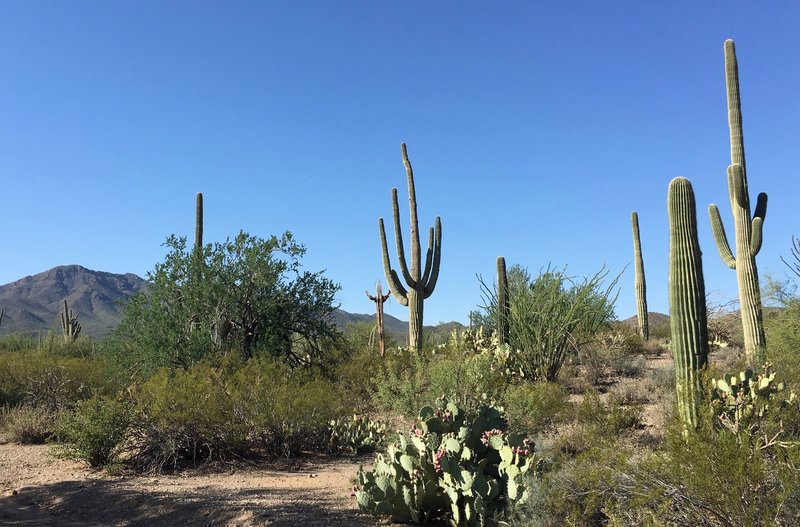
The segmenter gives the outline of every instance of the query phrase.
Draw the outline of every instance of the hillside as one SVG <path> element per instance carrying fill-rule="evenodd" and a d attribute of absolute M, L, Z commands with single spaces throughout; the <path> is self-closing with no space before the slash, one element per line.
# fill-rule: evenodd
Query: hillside
<path fill-rule="evenodd" d="M 146 280 L 129 273 L 124 275 L 90 270 L 78 265 L 68 265 L 59 267 L 0 286 L 0 305 L 4 310 L 4 316 L 0 325 L 0 335 L 13 333 L 34 334 L 53 330 L 61 332 L 59 314 L 63 308 L 63 300 L 67 300 L 74 313 L 78 315 L 82 328 L 82 333 L 99 339 L 109 334 L 119 320 L 121 302 L 146 287 Z"/>
<path fill-rule="evenodd" d="M 88 269 L 78 265 L 69 265 L 58 267 L 0 286 L 0 308 L 4 308 L 4 314 L 0 327 L 0 335 L 17 334 L 35 335 L 52 330 L 61 332 L 59 315 L 63 308 L 63 301 L 67 299 L 70 309 L 77 315 L 82 327 L 81 334 L 98 339 L 108 336 L 118 322 L 121 314 L 121 306 L 127 298 L 145 289 L 147 285 L 146 280 L 134 274 L 116 274 Z M 343 328 L 348 324 L 362 322 L 374 324 L 374 314 L 352 314 L 337 308 L 332 316 L 336 325 Z M 387 314 L 384 319 L 386 331 L 402 343 L 407 337 L 407 323 Z M 424 327 L 434 335 L 449 334 L 456 323 Z"/>

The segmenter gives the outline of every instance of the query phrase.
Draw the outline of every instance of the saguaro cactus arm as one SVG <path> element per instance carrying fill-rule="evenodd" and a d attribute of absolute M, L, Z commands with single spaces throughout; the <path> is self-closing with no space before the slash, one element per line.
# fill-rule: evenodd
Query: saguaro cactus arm
<path fill-rule="evenodd" d="M 422 281 L 425 285 L 424 294 L 424 298 L 428 298 L 433 292 L 437 282 L 440 268 L 441 246 L 441 222 L 438 216 L 435 222 L 435 229 L 431 228 L 429 234 L 429 245 L 426 258 L 426 270 Z"/>
<path fill-rule="evenodd" d="M 724 225 L 721 219 L 717 205 L 712 204 L 707 207 L 713 235 L 718 252 L 725 265 L 732 269 L 736 269 L 736 260 L 731 250 L 725 231 Z"/>
<path fill-rule="evenodd" d="M 390 292 L 399 303 L 404 306 L 408 306 L 408 292 L 402 284 L 396 272 L 391 267 L 383 219 L 379 217 L 379 227 L 384 273 L 389 283 Z"/>

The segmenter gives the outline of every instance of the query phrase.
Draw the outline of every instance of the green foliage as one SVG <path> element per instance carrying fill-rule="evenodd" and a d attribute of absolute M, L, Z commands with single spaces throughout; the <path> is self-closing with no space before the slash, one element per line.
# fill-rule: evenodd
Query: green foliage
<path fill-rule="evenodd" d="M 768 312 L 765 322 L 768 339 L 767 355 L 770 362 L 779 366 L 782 378 L 791 386 L 800 387 L 800 333 L 800 297 L 797 293 L 796 288 L 792 283 L 771 280 L 768 282 L 771 295 L 779 307 Z"/>
<path fill-rule="evenodd" d="M 476 330 L 470 328 L 452 333 L 447 343 L 436 347 L 431 351 L 415 354 L 404 348 L 399 348 L 387 354 L 382 364 L 374 397 L 375 403 L 379 408 L 396 411 L 408 416 L 413 416 L 419 407 L 432 403 L 443 394 L 461 405 L 473 409 L 484 403 L 484 397 L 499 398 L 513 377 L 514 358 L 507 346 L 499 346 L 494 338 L 480 328 Z"/>
<path fill-rule="evenodd" d="M 107 376 L 107 369 L 104 361 L 92 358 L 73 357 L 42 351 L 9 351 L 0 353 L 0 405 L 15 405 L 23 402 L 55 412 L 71 407 L 77 401 L 87 398 L 94 392 L 106 393 L 115 388 Z"/>
<path fill-rule="evenodd" d="M 512 429 L 523 431 L 531 435 L 546 431 L 565 420 L 571 416 L 571 408 L 567 401 L 569 393 L 564 387 L 556 383 L 544 382 L 540 383 L 522 383 L 509 387 L 503 396 L 506 410 L 506 416 Z"/>
<path fill-rule="evenodd" d="M 63 414 L 54 434 L 60 443 L 56 448 L 57 453 L 66 457 L 83 460 L 93 467 L 102 467 L 115 462 L 124 447 L 127 431 L 132 419 L 131 402 L 105 396 L 95 396 L 77 404 L 74 409 Z"/>
<path fill-rule="evenodd" d="M 294 241 L 290 233 L 264 240 L 242 232 L 232 240 L 205 246 L 200 254 L 187 249 L 185 238 L 169 237 L 165 244 L 169 249 L 165 261 L 156 265 L 155 270 L 147 275 L 151 283 L 148 291 L 132 298 L 127 305 L 117 331 L 116 359 L 140 369 L 143 377 L 163 366 L 187 367 L 213 351 L 237 350 L 243 358 L 262 356 L 278 358 L 292 364 L 307 364 L 321 360 L 328 342 L 339 336 L 329 317 L 333 310 L 333 302 L 338 286 L 321 274 L 301 270 L 301 259 L 306 249 Z"/>
<path fill-rule="evenodd" d="M 583 344 L 590 341 L 613 317 L 613 307 L 616 297 L 613 292 L 618 276 L 606 288 L 602 285 L 609 273 L 604 268 L 592 276 L 581 278 L 568 276 L 565 271 L 546 268 L 534 279 L 522 266 L 516 265 L 507 270 L 508 292 L 510 308 L 509 318 L 510 346 L 517 356 L 524 377 L 533 380 L 555 380 L 560 369 L 567 357 Z M 474 318 L 486 327 L 493 327 L 493 323 L 497 318 L 497 293 L 482 283 L 486 303 L 483 314 Z"/>
<path fill-rule="evenodd" d="M 462 408 L 442 397 L 435 407 L 423 407 L 410 434 L 400 436 L 399 443 L 390 445 L 386 453 L 378 455 L 372 470 L 359 472 L 355 494 L 360 508 L 373 514 L 391 517 L 392 521 L 422 523 L 437 519 L 448 519 L 455 525 L 494 525 L 508 505 L 524 502 L 527 497 L 521 479 L 534 465 L 533 446 L 526 437 L 505 432 L 505 421 L 500 409 L 489 406 L 481 407 L 474 417 L 469 417 Z"/>

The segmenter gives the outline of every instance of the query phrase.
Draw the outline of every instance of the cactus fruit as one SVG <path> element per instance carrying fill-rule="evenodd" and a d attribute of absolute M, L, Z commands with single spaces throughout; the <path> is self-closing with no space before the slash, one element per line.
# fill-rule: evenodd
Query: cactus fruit
<path fill-rule="evenodd" d="M 508 294 L 508 282 L 506 268 L 505 258 L 500 255 L 497 259 L 497 336 L 499 344 L 509 344 L 510 338 L 509 318 L 510 314 L 510 302 Z"/>
<path fill-rule="evenodd" d="M 648 314 L 646 296 L 646 285 L 644 267 L 640 241 L 638 214 L 634 211 L 631 215 L 634 249 L 634 281 L 638 321 L 641 335 L 645 341 L 649 340 L 649 329 Z"/>
<path fill-rule="evenodd" d="M 709 205 L 708 212 L 717 249 L 724 263 L 729 267 L 736 270 L 746 357 L 749 363 L 754 364 L 764 362 L 766 341 L 764 329 L 758 274 L 755 258 L 761 248 L 763 223 L 767 206 L 767 196 L 764 192 L 758 195 L 755 211 L 751 218 L 744 149 L 737 60 L 733 40 L 726 40 L 724 47 L 729 126 L 730 130 L 731 165 L 727 169 L 729 198 L 734 218 L 736 257 L 733 256 L 717 206 L 713 204 Z"/>
<path fill-rule="evenodd" d="M 390 294 L 383 295 L 380 281 L 376 281 L 376 293 L 373 297 L 367 290 L 365 292 L 368 298 L 376 304 L 376 325 L 378 337 L 379 353 L 382 359 L 385 355 L 385 344 L 384 321 L 383 303 L 389 298 Z"/>
<path fill-rule="evenodd" d="M 64 339 L 68 342 L 72 342 L 76 340 L 81 330 L 81 324 L 78 322 L 77 315 L 73 315 L 73 311 L 69 310 L 66 298 L 64 301 L 64 311 L 60 314 L 61 322 Z"/>
<path fill-rule="evenodd" d="M 686 178 L 676 178 L 669 184 L 668 207 L 670 242 L 669 249 L 669 293 L 671 344 L 675 363 L 676 383 L 676 393 L 680 416 L 686 429 L 696 427 L 699 419 L 697 406 L 700 393 L 700 370 L 707 364 L 708 348 L 706 304 L 701 255 L 697 233 L 695 199 L 691 184 Z"/>
<path fill-rule="evenodd" d="M 382 252 L 384 271 L 392 294 L 399 303 L 409 308 L 409 348 L 417 352 L 421 351 L 423 327 L 423 301 L 433 293 L 438 277 L 440 264 L 441 242 L 441 222 L 438 216 L 435 222 L 435 228 L 430 228 L 424 271 L 421 272 L 421 252 L 418 227 L 417 206 L 412 168 L 407 155 L 405 142 L 401 146 L 402 159 L 407 173 L 411 230 L 411 270 L 406 263 L 400 224 L 399 209 L 396 187 L 392 189 L 393 216 L 395 229 L 396 248 L 401 272 L 408 288 L 403 287 L 396 271 L 391 268 L 383 220 L 379 217 L 379 230 Z"/>

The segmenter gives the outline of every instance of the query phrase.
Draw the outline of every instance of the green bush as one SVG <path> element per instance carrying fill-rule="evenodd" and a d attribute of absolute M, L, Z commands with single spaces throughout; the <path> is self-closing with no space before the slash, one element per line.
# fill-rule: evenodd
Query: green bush
<path fill-rule="evenodd" d="M 506 416 L 512 429 L 523 431 L 532 435 L 543 432 L 568 418 L 571 414 L 571 408 L 567 400 L 569 393 L 567 389 L 556 383 L 545 382 L 539 383 L 529 383 L 525 382 L 509 387 L 503 398 Z"/>
<path fill-rule="evenodd" d="M 388 516 L 394 521 L 424 523 L 434 520 L 448 520 L 454 525 L 495 525 L 501 513 L 511 504 L 524 502 L 526 496 L 522 481 L 524 474 L 534 466 L 533 446 L 525 437 L 507 433 L 502 413 L 496 408 L 488 406 L 481 407 L 475 416 L 469 418 L 463 408 L 442 398 L 435 407 L 423 407 L 410 434 L 400 436 L 399 444 L 390 445 L 386 454 L 379 454 L 372 470 L 359 472 L 355 495 L 360 508 L 375 515 Z"/>
<path fill-rule="evenodd" d="M 56 448 L 56 452 L 70 458 L 84 460 L 93 467 L 100 467 L 108 465 L 118 460 L 118 456 L 123 448 L 132 416 L 132 406 L 130 402 L 105 396 L 95 396 L 77 404 L 74 409 L 63 414 L 54 434 L 60 443 Z"/>
<path fill-rule="evenodd" d="M 0 352 L 0 405 L 14 405 L 24 402 L 33 406 L 38 406 L 54 412 L 69 408 L 78 401 L 89 397 L 94 393 L 108 393 L 114 389 L 106 376 L 106 364 L 103 360 L 86 357 L 69 357 L 47 352 L 29 351 Z"/>

